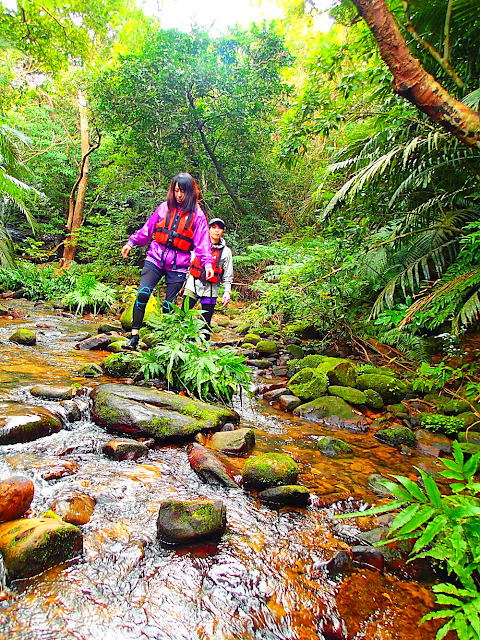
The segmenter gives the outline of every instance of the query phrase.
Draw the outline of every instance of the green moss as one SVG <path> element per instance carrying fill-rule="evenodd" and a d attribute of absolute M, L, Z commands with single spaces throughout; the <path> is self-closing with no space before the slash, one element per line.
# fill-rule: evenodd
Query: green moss
<path fill-rule="evenodd" d="M 416 442 L 415 434 L 407 427 L 392 427 L 377 432 L 375 436 L 379 441 L 392 446 L 406 445 L 411 447 L 415 446 Z"/>
<path fill-rule="evenodd" d="M 152 435 L 163 438 L 168 438 L 171 434 L 171 429 L 170 422 L 167 418 L 155 417 L 151 420 L 151 425 L 153 433 Z"/>
<path fill-rule="evenodd" d="M 268 340 L 260 340 L 256 345 L 256 349 L 260 354 L 267 355 L 274 355 L 278 353 L 278 348 L 275 342 Z"/>
<path fill-rule="evenodd" d="M 317 369 L 309 368 L 302 369 L 291 378 L 288 385 L 289 390 L 297 397 L 305 401 L 315 399 L 325 394 L 328 386 L 328 377 Z"/>
<path fill-rule="evenodd" d="M 243 343 L 244 344 L 246 343 L 254 345 L 261 341 L 261 337 L 258 335 L 252 333 L 248 333 L 244 336 Z"/>
<path fill-rule="evenodd" d="M 345 442 L 339 439 L 330 437 L 320 437 L 317 443 L 317 446 L 321 453 L 329 457 L 336 457 L 349 456 L 353 454 L 353 449 Z"/>
<path fill-rule="evenodd" d="M 396 403 L 403 400 L 407 392 L 407 387 L 400 379 L 377 374 L 363 374 L 358 377 L 356 383 L 357 388 L 363 391 L 367 389 L 372 389 L 380 394 L 384 403 L 387 405 Z"/>
<path fill-rule="evenodd" d="M 357 389 L 350 387 L 338 386 L 332 385 L 328 387 L 328 391 L 329 395 L 335 396 L 340 398 L 351 404 L 357 405 L 361 405 L 366 404 L 367 399 L 365 393 Z"/>
<path fill-rule="evenodd" d="M 103 359 L 102 366 L 107 374 L 112 377 L 129 377 L 131 378 L 136 376 L 139 372 L 141 367 L 140 363 L 141 361 L 138 355 L 125 353 L 115 353 Z"/>

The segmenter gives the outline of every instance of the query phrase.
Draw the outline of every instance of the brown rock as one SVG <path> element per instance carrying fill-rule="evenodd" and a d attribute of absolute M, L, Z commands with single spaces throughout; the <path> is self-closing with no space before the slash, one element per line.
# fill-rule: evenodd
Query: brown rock
<path fill-rule="evenodd" d="M 95 500 L 89 496 L 84 494 L 72 494 L 59 497 L 53 502 L 52 509 L 55 514 L 61 517 L 63 521 L 77 526 L 85 524 L 89 521 L 94 510 L 95 504 Z"/>
<path fill-rule="evenodd" d="M 20 518 L 28 509 L 33 498 L 34 492 L 34 486 L 32 481 L 26 477 L 18 476 L 12 476 L 4 480 L 0 481 L 0 522 L 6 522 Z"/>

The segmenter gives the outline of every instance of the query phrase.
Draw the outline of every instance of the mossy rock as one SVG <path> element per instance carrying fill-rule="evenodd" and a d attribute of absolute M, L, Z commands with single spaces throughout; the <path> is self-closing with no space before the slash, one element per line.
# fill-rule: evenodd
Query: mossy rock
<path fill-rule="evenodd" d="M 341 398 L 350 404 L 357 405 L 365 405 L 367 399 L 365 393 L 359 390 L 352 387 L 339 386 L 335 385 L 328 386 L 328 394 L 334 396 Z"/>
<path fill-rule="evenodd" d="M 124 349 L 124 347 L 128 342 L 129 341 L 125 338 L 121 338 L 113 341 L 108 345 L 107 350 L 111 353 L 122 353 Z"/>
<path fill-rule="evenodd" d="M 115 353 L 103 359 L 102 366 L 106 373 L 108 375 L 115 378 L 133 378 L 140 372 L 141 366 L 141 359 L 137 354 L 129 353 Z"/>
<path fill-rule="evenodd" d="M 323 396 L 305 404 L 301 405 L 294 410 L 293 414 L 311 422 L 331 425 L 346 429 L 357 431 L 366 431 L 369 426 L 364 416 L 353 410 L 351 406 L 342 399 L 334 396 Z"/>
<path fill-rule="evenodd" d="M 263 339 L 258 335 L 253 333 L 248 333 L 244 336 L 243 343 L 243 344 L 247 343 L 248 344 L 255 345 Z"/>
<path fill-rule="evenodd" d="M 240 456 L 246 456 L 255 445 L 255 434 L 253 429 L 244 428 L 231 431 L 221 431 L 214 433 L 210 441 L 211 448 L 227 455 Z"/>
<path fill-rule="evenodd" d="M 303 359 L 305 356 L 304 350 L 301 346 L 294 344 L 290 344 L 286 346 L 285 351 L 296 359 L 299 360 Z"/>
<path fill-rule="evenodd" d="M 161 541 L 176 544 L 189 544 L 209 538 L 220 537 L 226 529 L 226 508 L 222 500 L 202 500 L 194 501 L 166 500 L 161 503 L 157 520 L 157 536 Z"/>
<path fill-rule="evenodd" d="M 242 349 L 252 353 L 253 356 L 256 352 L 256 347 L 254 344 L 250 343 L 243 343 L 242 345 Z"/>
<path fill-rule="evenodd" d="M 439 394 L 432 393 L 425 395 L 425 400 L 434 404 L 438 412 L 448 416 L 457 415 L 471 410 L 470 404 L 465 400 L 461 400 L 438 395 Z"/>
<path fill-rule="evenodd" d="M 306 401 L 321 397 L 325 394 L 328 386 L 328 379 L 326 375 L 316 369 L 310 368 L 307 367 L 299 371 L 291 378 L 288 384 L 288 388 L 292 394 L 304 401 Z"/>
<path fill-rule="evenodd" d="M 278 348 L 275 342 L 271 340 L 260 340 L 256 345 L 256 349 L 260 355 L 266 356 L 271 355 L 276 355 L 278 352 Z"/>
<path fill-rule="evenodd" d="M 390 446 L 397 447 L 401 445 L 405 445 L 410 447 L 414 447 L 416 443 L 415 434 L 407 427 L 392 427 L 379 431 L 375 434 L 375 438 L 381 442 Z"/>
<path fill-rule="evenodd" d="M 98 325 L 97 332 L 98 334 L 115 332 L 120 331 L 122 329 L 121 325 L 107 322 L 105 322 Z"/>
<path fill-rule="evenodd" d="M 305 368 L 317 368 L 320 363 L 324 360 L 324 356 L 317 354 L 308 355 L 303 358 L 299 360 L 295 363 L 296 371 L 297 372 Z"/>
<path fill-rule="evenodd" d="M 447 416 L 447 415 L 424 412 L 419 414 L 419 419 L 421 426 L 432 431 L 439 431 L 447 435 L 453 435 L 462 430 L 466 427 L 464 420 L 457 416 L 451 415 Z"/>
<path fill-rule="evenodd" d="M 239 335 L 246 335 L 250 330 L 252 326 L 250 322 L 244 322 L 238 326 L 237 330 L 236 330 Z"/>
<path fill-rule="evenodd" d="M 457 438 L 460 443 L 467 443 L 475 445 L 480 447 L 480 433 L 472 431 L 465 432 L 467 431 L 462 431 L 457 434 Z"/>
<path fill-rule="evenodd" d="M 317 447 L 324 456 L 331 457 L 348 457 L 353 454 L 353 450 L 350 445 L 343 441 L 339 439 L 331 437 L 326 436 L 324 437 L 320 437 L 317 442 Z"/>
<path fill-rule="evenodd" d="M 299 468 L 295 461 L 288 455 L 281 453 L 265 453 L 248 459 L 243 467 L 242 474 L 244 485 L 248 488 L 261 490 L 276 486 L 296 484 L 299 473 Z"/>
<path fill-rule="evenodd" d="M 125 309 L 120 318 L 120 321 L 124 331 L 131 331 L 132 327 L 134 301 Z M 158 311 L 157 299 L 155 295 L 151 295 L 147 304 L 146 307 L 144 319 L 144 324 L 148 324 L 149 317 L 153 313 L 157 313 Z"/>
<path fill-rule="evenodd" d="M 99 377 L 103 375 L 103 371 L 101 367 L 96 363 L 89 363 L 84 365 L 78 374 L 82 377 L 91 378 L 95 378 Z"/>
<path fill-rule="evenodd" d="M 26 346 L 32 346 L 36 344 L 36 334 L 35 332 L 25 328 L 21 329 L 17 329 L 14 334 L 10 336 L 9 340 L 14 343 Z"/>
<path fill-rule="evenodd" d="M 471 427 L 471 431 L 480 432 L 480 418 L 476 414 L 471 411 L 469 411 L 457 415 L 457 417 L 463 420 L 466 428 Z"/>
<path fill-rule="evenodd" d="M 366 398 L 365 405 L 370 408 L 376 410 L 380 410 L 384 407 L 384 403 L 382 398 L 380 394 L 376 391 L 372 389 L 365 389 L 363 392 Z"/>
<path fill-rule="evenodd" d="M 258 495 L 260 502 L 272 505 L 284 506 L 305 507 L 308 503 L 310 496 L 310 492 L 307 488 L 300 485 L 283 485 L 285 486 L 271 487 L 259 492 Z"/>
<path fill-rule="evenodd" d="M 386 376 L 395 378 L 399 378 L 397 374 L 394 370 L 387 366 L 381 367 L 376 367 L 372 365 L 361 365 L 361 371 L 358 371 L 358 375 L 369 374 L 373 374 Z"/>
<path fill-rule="evenodd" d="M 310 339 L 314 340 L 322 337 L 321 331 L 311 324 L 299 323 L 293 323 L 288 325 L 284 328 L 286 333 L 295 335 L 300 338 L 308 340 Z"/>
<path fill-rule="evenodd" d="M 83 540 L 81 531 L 75 526 L 54 518 L 30 518 L 11 521 L 0 525 L 0 552 L 3 557 L 9 580 L 28 578 L 38 574 L 50 568 L 63 563 L 80 555 L 83 549 Z"/>
<path fill-rule="evenodd" d="M 0 410 L 0 445 L 23 443 L 33 441 L 60 431 L 63 427 L 62 422 L 59 416 L 55 415 L 45 408 L 24 403 L 20 404 L 14 403 L 2 403 Z"/>
<path fill-rule="evenodd" d="M 356 383 L 356 373 L 355 368 L 352 362 L 346 359 L 323 356 L 321 356 L 321 361 L 317 364 L 317 369 L 321 371 L 327 375 L 331 385 L 347 387 L 355 387 Z"/>
<path fill-rule="evenodd" d="M 357 379 L 356 384 L 357 388 L 363 391 L 367 389 L 372 389 L 380 395 L 385 405 L 394 404 L 404 399 L 407 392 L 407 386 L 399 379 L 377 374 L 362 374 Z"/>

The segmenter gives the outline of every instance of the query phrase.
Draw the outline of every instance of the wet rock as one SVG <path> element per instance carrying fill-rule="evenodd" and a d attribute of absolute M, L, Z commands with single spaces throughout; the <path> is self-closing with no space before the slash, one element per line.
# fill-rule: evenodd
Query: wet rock
<path fill-rule="evenodd" d="M 103 375 L 103 371 L 101 367 L 96 363 L 89 363 L 84 365 L 80 371 L 79 375 L 83 377 L 90 378 L 95 378 L 99 377 Z"/>
<path fill-rule="evenodd" d="M 324 396 L 308 403 L 301 405 L 294 410 L 293 414 L 311 422 L 318 423 L 324 423 L 355 431 L 366 431 L 368 428 L 368 424 L 364 416 L 358 412 L 354 411 L 345 401 L 340 398 L 332 396 Z"/>
<path fill-rule="evenodd" d="M 372 389 L 380 395 L 385 405 L 394 404 L 404 399 L 407 392 L 407 387 L 404 382 L 396 378 L 386 376 L 377 374 L 362 374 L 357 379 L 356 384 L 357 388 L 363 391 L 367 389 Z"/>
<path fill-rule="evenodd" d="M 263 395 L 263 399 L 264 399 L 269 402 L 278 400 L 280 396 L 286 393 L 288 393 L 288 389 L 284 387 L 279 387 L 281 388 L 270 389 L 272 390 L 266 391 Z"/>
<path fill-rule="evenodd" d="M 452 442 L 447 436 L 437 432 L 432 432 L 425 429 L 420 429 L 415 432 L 417 450 L 426 455 L 429 455 L 433 457 L 439 457 L 442 455 L 451 453 L 453 449 Z"/>
<path fill-rule="evenodd" d="M 82 420 L 82 412 L 79 406 L 75 401 L 71 400 L 63 400 L 59 403 L 63 410 L 66 418 L 69 422 L 74 422 Z"/>
<path fill-rule="evenodd" d="M 238 456 L 245 456 L 255 447 L 255 435 L 253 429 L 245 428 L 227 432 L 221 432 L 214 433 L 210 441 L 211 448 L 227 455 Z"/>
<path fill-rule="evenodd" d="M 87 332 L 81 332 L 77 334 L 72 336 L 73 335 L 66 336 L 60 339 L 61 342 L 80 342 L 85 340 L 91 337 L 91 334 Z"/>
<path fill-rule="evenodd" d="M 353 564 L 360 567 L 365 568 L 373 569 L 381 573 L 384 571 L 384 556 L 380 549 L 372 546 L 365 546 L 360 545 L 352 547 L 351 551 Z"/>
<path fill-rule="evenodd" d="M 211 452 L 199 444 L 191 444 L 187 449 L 187 453 L 189 462 L 192 468 L 199 476 L 202 480 L 208 484 L 220 485 L 232 488 L 239 488 L 233 477 L 233 473 Z"/>
<path fill-rule="evenodd" d="M 133 302 L 125 309 L 120 318 L 120 322 L 123 329 L 127 332 L 131 331 L 132 327 L 134 300 Z M 145 312 L 144 323 L 148 325 L 148 320 L 152 314 L 158 314 L 158 309 L 157 300 L 156 296 L 150 296 L 149 300 L 146 306 Z"/>
<path fill-rule="evenodd" d="M 83 538 L 80 530 L 75 526 L 53 518 L 31 518 L 11 521 L 0 525 L 0 549 L 8 575 L 9 580 L 32 577 L 50 568 L 79 556 L 83 549 Z"/>
<path fill-rule="evenodd" d="M 296 344 L 288 344 L 284 350 L 294 358 L 298 360 L 300 360 L 305 357 L 305 355 L 304 351 L 301 346 L 300 346 Z"/>
<path fill-rule="evenodd" d="M 117 332 L 122 331 L 122 327 L 120 323 L 116 324 L 108 322 L 104 322 L 99 325 L 97 331 L 98 334 Z"/>
<path fill-rule="evenodd" d="M 310 493 L 308 489 L 300 485 L 282 485 L 284 486 L 272 487 L 264 490 L 258 493 L 258 497 L 261 502 L 283 506 L 305 507 L 308 503 L 310 497 Z"/>
<path fill-rule="evenodd" d="M 75 395 L 76 391 L 73 387 L 62 385 L 43 385 L 36 385 L 30 389 L 31 396 L 54 400 L 66 400 L 71 398 Z"/>
<path fill-rule="evenodd" d="M 361 391 L 352 387 L 346 387 L 334 385 L 328 386 L 328 394 L 334 396 L 338 397 L 346 401 L 347 403 L 355 405 L 362 405 L 366 404 L 367 398 L 364 392 Z"/>
<path fill-rule="evenodd" d="M 410 447 L 414 447 L 416 443 L 415 433 L 411 431 L 408 427 L 393 427 L 381 430 L 374 434 L 374 437 L 383 443 L 395 447 L 402 445 L 406 445 Z"/>
<path fill-rule="evenodd" d="M 346 575 L 352 572 L 354 568 L 351 558 L 348 552 L 344 550 L 338 550 L 331 559 L 321 565 L 325 568 L 325 569 L 330 577 L 334 579 L 340 576 Z"/>
<path fill-rule="evenodd" d="M 59 417 L 42 407 L 25 404 L 20 405 L 12 403 L 7 403 L 0 408 L 0 445 L 22 443 L 32 441 L 42 437 L 48 436 L 61 430 L 63 425 Z"/>
<path fill-rule="evenodd" d="M 348 444 L 341 440 L 336 438 L 330 437 L 320 437 L 317 443 L 317 447 L 324 456 L 331 457 L 348 457 L 353 455 L 353 450 Z"/>
<path fill-rule="evenodd" d="M 9 337 L 9 340 L 14 343 L 26 346 L 34 346 L 36 343 L 36 333 L 28 329 L 19 329 Z"/>
<path fill-rule="evenodd" d="M 220 430 L 220 431 L 225 432 L 227 432 L 235 430 L 235 425 L 231 423 L 227 423 L 223 425 L 223 426 Z"/>
<path fill-rule="evenodd" d="M 279 405 L 281 410 L 288 412 L 292 412 L 303 402 L 297 396 L 290 394 L 282 394 L 278 399 Z"/>
<path fill-rule="evenodd" d="M 207 428 L 217 430 L 227 422 L 239 422 L 238 414 L 228 408 L 209 404 L 182 396 L 142 387 L 117 384 L 104 384 L 94 389 L 91 395 L 93 402 L 92 412 L 93 420 L 98 424 L 118 433 L 133 435 L 149 435 L 161 441 L 170 438 L 191 436 Z"/>
<path fill-rule="evenodd" d="M 22 476 L 12 476 L 0 481 L 0 522 L 4 522 L 14 520 L 24 515 L 28 509 L 34 496 L 34 484 L 30 479 Z"/>
<path fill-rule="evenodd" d="M 368 478 L 367 485 L 370 490 L 374 493 L 380 497 L 385 498 L 390 498 L 394 497 L 391 491 L 382 485 L 381 483 L 388 480 L 388 479 L 384 477 L 379 474 L 371 474 Z"/>
<path fill-rule="evenodd" d="M 248 459 L 243 467 L 242 474 L 244 485 L 248 488 L 262 490 L 270 487 L 282 485 L 292 485 L 296 483 L 299 473 L 299 468 L 295 461 L 288 455 L 281 453 L 265 453 Z"/>
<path fill-rule="evenodd" d="M 318 398 L 324 395 L 328 386 L 328 379 L 326 374 L 312 368 L 307 367 L 302 369 L 291 378 L 288 384 L 288 387 L 292 395 L 296 396 L 305 402 L 306 401 Z"/>
<path fill-rule="evenodd" d="M 115 460 L 136 460 L 141 457 L 148 455 L 148 447 L 142 443 L 132 439 L 113 439 L 106 443 L 102 448 L 103 453 L 108 457 Z"/>
<path fill-rule="evenodd" d="M 122 337 L 122 338 L 112 341 L 107 348 L 107 352 L 108 351 L 112 353 L 120 353 L 124 351 L 124 346 L 129 343 L 127 339 Z M 140 343 L 139 341 L 139 345 L 140 347 Z"/>
<path fill-rule="evenodd" d="M 272 364 L 269 360 L 263 359 L 247 359 L 246 362 L 247 366 L 248 366 L 260 369 L 266 369 L 271 368 Z"/>
<path fill-rule="evenodd" d="M 323 356 L 321 356 L 321 359 L 317 366 L 317 370 L 321 371 L 327 375 L 330 385 L 345 387 L 356 387 L 356 373 L 355 368 L 352 362 L 346 359 Z"/>
<path fill-rule="evenodd" d="M 45 480 L 55 480 L 67 476 L 73 475 L 79 471 L 80 469 L 79 465 L 75 462 L 67 459 L 51 458 L 45 458 L 40 462 L 32 464 L 32 468 L 37 470 L 40 476 Z"/>
<path fill-rule="evenodd" d="M 88 495 L 75 493 L 77 494 L 63 495 L 55 500 L 52 506 L 52 511 L 57 515 L 65 522 L 77 526 L 83 525 L 89 522 L 95 507 L 95 500 Z"/>
<path fill-rule="evenodd" d="M 272 368 L 272 372 L 275 376 L 280 377 L 284 377 L 287 375 L 288 369 L 286 366 L 275 366 L 275 364 Z"/>
<path fill-rule="evenodd" d="M 214 537 L 220 537 L 226 530 L 226 508 L 221 500 L 201 500 L 193 502 L 176 500 L 166 500 L 161 503 L 157 521 L 157 537 L 164 542 L 178 544 L 188 544 Z"/>
<path fill-rule="evenodd" d="M 83 340 L 75 345 L 75 349 L 80 350 L 106 350 L 109 345 L 111 341 L 111 337 L 106 334 L 100 334 Z"/>

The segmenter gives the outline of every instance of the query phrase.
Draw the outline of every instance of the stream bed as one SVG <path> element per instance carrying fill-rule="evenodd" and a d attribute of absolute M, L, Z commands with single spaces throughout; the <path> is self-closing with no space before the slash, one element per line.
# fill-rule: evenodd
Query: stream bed
<path fill-rule="evenodd" d="M 259 640 L 356 639 L 400 640 L 433 639 L 439 625 L 431 622 L 417 626 L 422 616 L 433 609 L 434 598 L 429 586 L 375 570 L 359 569 L 345 577 L 331 578 L 324 565 L 339 549 L 348 548 L 344 536 L 356 537 L 356 520 L 335 520 L 333 516 L 351 503 L 351 509 L 379 501 L 366 485 L 370 473 L 417 475 L 413 467 L 429 459 L 416 451 L 404 457 L 397 449 L 380 444 L 370 433 L 353 433 L 313 424 L 275 409 L 263 400 L 236 399 L 234 408 L 241 414 L 240 426 L 254 428 L 256 437 L 255 452 L 282 451 L 293 457 L 301 468 L 299 482 L 312 492 L 309 507 L 273 509 L 259 503 L 250 492 L 204 484 L 189 466 L 185 443 L 154 446 L 145 460 L 119 462 L 105 457 L 101 447 L 113 437 L 90 420 L 88 414 L 57 433 L 28 443 L 0 446 L 0 479 L 22 474 L 32 479 L 36 488 L 30 515 L 41 515 L 50 509 L 54 499 L 75 491 L 91 496 L 96 502 L 91 520 L 81 527 L 84 539 L 84 556 L 71 564 L 58 566 L 34 578 L 5 587 L 0 605 L 0 638 L 8 640 Z M 88 387 L 113 380 L 105 376 L 91 381 L 77 375 L 83 364 L 102 361 L 107 352 L 74 350 L 75 337 L 82 332 L 95 333 L 99 321 L 66 317 L 24 301 L 12 301 L 29 315 L 23 320 L 0 319 L 0 402 L 31 403 L 58 410 L 58 403 L 33 398 L 28 390 L 35 384 L 73 384 Z M 155 536 L 159 503 L 166 499 L 222 499 L 227 508 L 227 530 L 219 542 L 179 548 L 162 546 Z M 354 447 L 354 457 L 338 459 L 326 458 L 315 447 L 319 435 L 337 435 Z M 79 467 L 77 473 L 46 481 L 40 471 L 60 459 L 71 461 Z M 7 339 L 17 328 L 37 326 L 37 346 L 25 347 L 13 344 Z M 244 458 L 231 458 L 240 474 Z"/>

